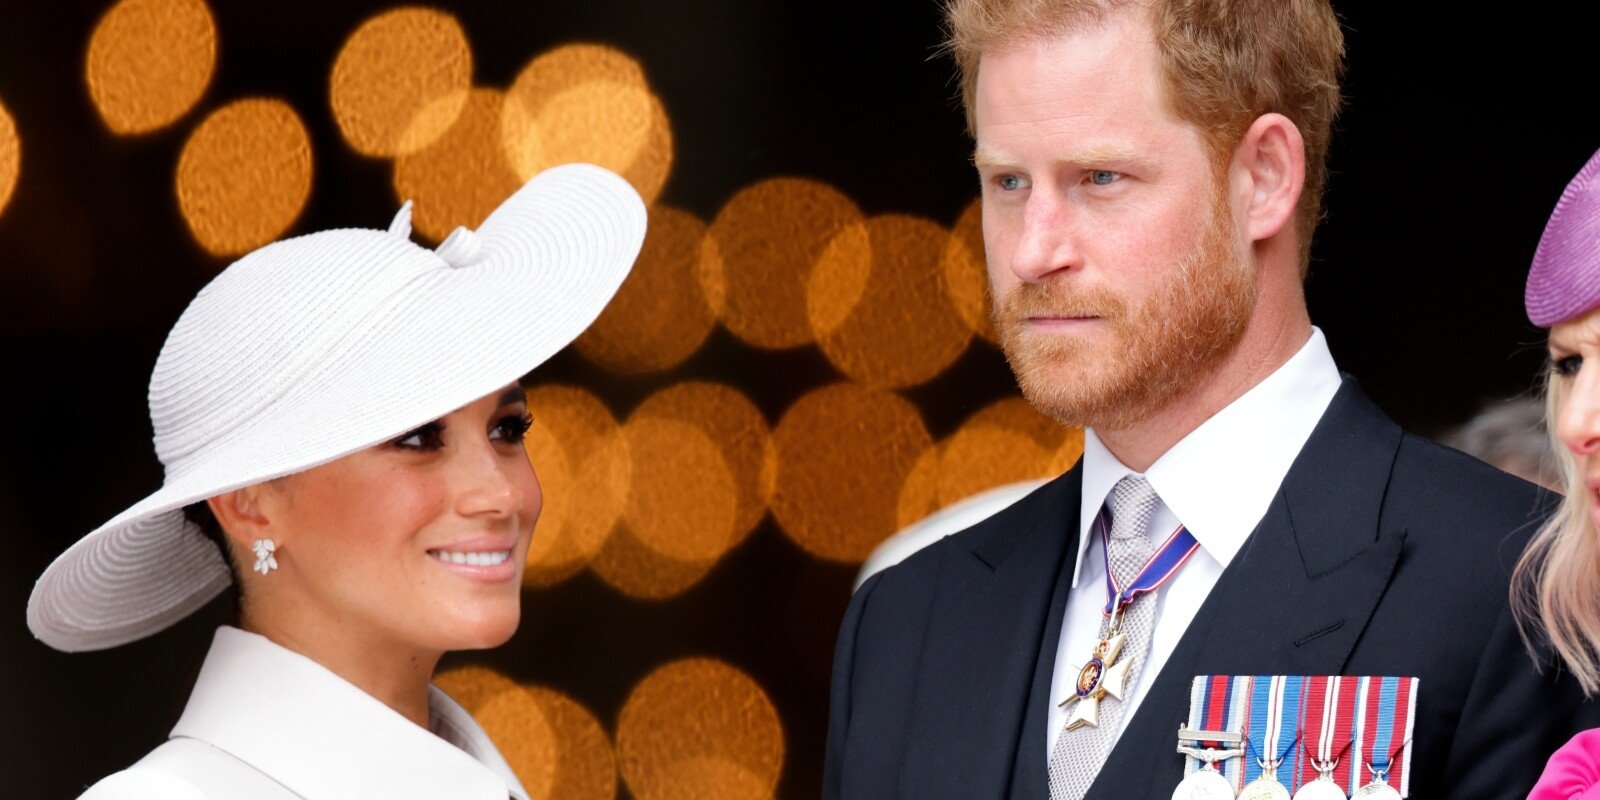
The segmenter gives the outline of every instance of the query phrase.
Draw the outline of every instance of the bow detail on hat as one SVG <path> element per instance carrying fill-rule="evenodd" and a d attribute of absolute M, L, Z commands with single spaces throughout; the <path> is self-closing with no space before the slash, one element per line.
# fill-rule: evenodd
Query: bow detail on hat
<path fill-rule="evenodd" d="M 409 240 L 412 232 L 412 213 L 413 201 L 408 199 L 403 204 L 389 225 L 387 231 L 390 235 Z"/>
<path fill-rule="evenodd" d="M 436 254 L 454 269 L 469 266 L 480 259 L 482 247 L 480 238 L 472 231 L 464 227 L 456 227 L 435 250 Z"/>

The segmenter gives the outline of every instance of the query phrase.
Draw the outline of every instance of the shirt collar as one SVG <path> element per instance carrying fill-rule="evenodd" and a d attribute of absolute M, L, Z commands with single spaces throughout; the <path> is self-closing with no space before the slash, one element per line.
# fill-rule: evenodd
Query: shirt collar
<path fill-rule="evenodd" d="M 1200 425 L 1160 457 L 1144 474 L 1160 498 L 1209 555 L 1226 568 L 1265 513 L 1288 471 L 1339 388 L 1341 379 L 1322 332 L 1316 327 L 1300 350 L 1269 376 Z M 1091 527 L 1114 484 L 1133 471 L 1119 461 L 1090 429 L 1085 434 L 1079 539 L 1074 586 L 1090 541 Z"/>
<path fill-rule="evenodd" d="M 490 740 L 468 713 L 435 686 L 429 686 L 431 733 L 315 662 L 255 634 L 226 626 L 219 628 L 188 703 L 171 736 L 202 740 L 242 760 L 307 800 L 332 800 L 363 796 L 418 800 L 446 797 L 485 800 L 528 800 L 527 794 Z"/>

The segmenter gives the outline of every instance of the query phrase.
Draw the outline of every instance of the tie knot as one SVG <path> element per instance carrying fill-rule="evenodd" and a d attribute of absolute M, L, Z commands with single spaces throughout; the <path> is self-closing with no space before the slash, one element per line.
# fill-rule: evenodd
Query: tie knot
<path fill-rule="evenodd" d="M 1123 477 L 1113 488 L 1107 502 L 1112 520 L 1110 535 L 1112 539 L 1124 539 L 1136 536 L 1144 536 L 1159 497 L 1144 475 L 1135 473 Z"/>

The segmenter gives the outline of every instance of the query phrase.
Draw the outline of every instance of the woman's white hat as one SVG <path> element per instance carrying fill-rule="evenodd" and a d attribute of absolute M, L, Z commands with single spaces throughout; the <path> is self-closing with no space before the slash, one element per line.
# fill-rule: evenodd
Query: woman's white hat
<path fill-rule="evenodd" d="M 410 242 L 409 202 L 387 231 L 340 228 L 265 245 L 229 266 L 194 298 L 171 331 L 158 358 L 148 390 L 155 447 L 166 473 L 163 487 L 75 543 L 46 569 L 32 592 L 27 611 L 28 626 L 41 641 L 65 652 L 103 649 L 139 639 L 171 626 L 225 589 L 233 579 L 218 549 L 182 513 L 183 507 L 228 491 L 317 466 L 374 445 L 449 413 L 518 379 L 566 346 L 594 321 L 625 278 L 640 249 L 646 225 L 645 207 L 627 181 L 599 167 L 574 163 L 538 174 L 494 211 L 475 232 L 459 227 L 433 251 Z"/>

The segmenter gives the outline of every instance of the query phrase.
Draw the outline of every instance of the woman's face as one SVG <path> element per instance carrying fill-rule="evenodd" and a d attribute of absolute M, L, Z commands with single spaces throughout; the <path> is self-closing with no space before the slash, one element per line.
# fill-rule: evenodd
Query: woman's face
<path fill-rule="evenodd" d="M 1560 400 L 1556 413 L 1556 432 L 1560 440 L 1572 453 L 1576 461 L 1579 475 L 1588 496 L 1591 515 L 1600 527 L 1600 434 L 1600 308 L 1553 327 L 1549 339 L 1552 379 L 1560 385 L 1551 388 L 1559 393 Z"/>
<path fill-rule="evenodd" d="M 507 641 L 518 625 L 523 562 L 542 502 L 540 487 L 521 442 L 529 424 L 524 393 L 515 384 L 394 439 L 316 468 L 263 485 L 258 499 L 260 515 L 276 533 L 278 570 L 256 579 L 246 603 L 280 605 L 261 613 L 290 612 L 286 618 L 303 625 L 325 620 L 361 641 L 363 632 L 380 639 L 438 651 L 492 647 Z"/>

